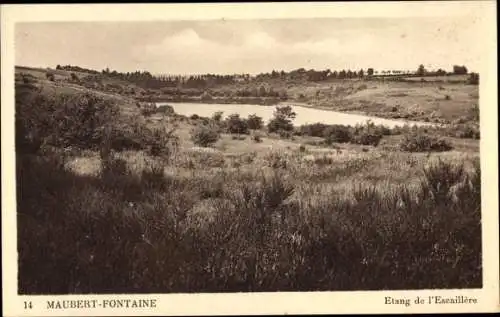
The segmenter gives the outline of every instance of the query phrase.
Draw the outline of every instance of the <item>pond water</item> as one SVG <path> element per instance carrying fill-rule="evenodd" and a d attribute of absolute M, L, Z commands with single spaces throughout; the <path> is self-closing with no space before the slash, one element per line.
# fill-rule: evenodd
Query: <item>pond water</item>
<path fill-rule="evenodd" d="M 406 123 L 412 125 L 432 125 L 429 123 L 401 120 L 387 119 L 355 114 L 351 114 L 335 111 L 310 108 L 301 106 L 293 105 L 293 111 L 297 114 L 292 123 L 297 126 L 314 123 L 350 125 L 363 124 L 370 120 L 377 125 L 381 124 L 391 128 L 395 126 L 402 126 Z M 211 117 L 216 111 L 223 111 L 223 118 L 235 113 L 239 114 L 241 117 L 245 118 L 252 114 L 262 117 L 266 124 L 273 116 L 276 106 L 269 106 L 246 104 L 231 104 L 181 103 L 170 102 L 166 103 L 157 103 L 156 106 L 167 105 L 171 105 L 176 113 L 187 116 L 195 114 L 204 117 Z"/>

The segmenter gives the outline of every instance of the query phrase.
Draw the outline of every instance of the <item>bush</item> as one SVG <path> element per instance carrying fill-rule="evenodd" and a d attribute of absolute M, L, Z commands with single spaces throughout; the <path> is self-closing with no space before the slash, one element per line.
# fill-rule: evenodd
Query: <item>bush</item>
<path fill-rule="evenodd" d="M 210 146 L 217 142 L 220 137 L 220 135 L 218 131 L 214 128 L 206 125 L 202 125 L 195 127 L 191 132 L 191 139 L 194 143 L 194 144 L 199 146 L 206 147 Z"/>
<path fill-rule="evenodd" d="M 382 138 L 381 134 L 366 132 L 368 131 L 364 131 L 354 136 L 352 141 L 357 144 L 377 146 Z"/>
<path fill-rule="evenodd" d="M 99 148 L 110 128 L 112 122 L 118 111 L 117 105 L 110 101 L 89 93 L 69 94 L 50 96 L 43 95 L 38 92 L 34 92 L 27 98 L 16 100 L 16 147 L 21 151 L 26 148 L 39 146 L 43 144 L 58 147 L 67 147 L 71 146 L 82 149 L 95 149 Z"/>
<path fill-rule="evenodd" d="M 400 150 L 407 152 L 428 152 L 433 151 L 437 152 L 448 151 L 452 149 L 451 144 L 447 141 L 441 138 L 436 137 L 421 133 L 409 133 L 411 134 L 406 134 L 400 142 L 399 145 Z"/>
<path fill-rule="evenodd" d="M 229 133 L 244 134 L 249 134 L 247 122 L 243 119 L 240 118 L 239 114 L 231 114 L 226 120 L 226 126 Z"/>
<path fill-rule="evenodd" d="M 212 119 L 217 122 L 220 122 L 222 119 L 223 112 L 222 111 L 218 111 L 216 112 L 212 115 Z"/>
<path fill-rule="evenodd" d="M 176 128 L 170 129 L 166 126 L 162 126 L 155 128 L 151 128 L 139 120 L 126 121 L 114 124 L 110 134 L 110 138 L 108 146 L 110 148 L 117 151 L 130 150 L 145 150 L 148 154 L 165 158 L 168 158 L 178 149 L 179 141 L 178 137 L 174 133 Z"/>
<path fill-rule="evenodd" d="M 278 119 L 274 118 L 276 119 L 271 119 L 267 126 L 270 133 L 278 132 L 283 131 L 288 132 L 293 131 L 294 128 L 292 123 L 286 120 L 282 119 Z"/>
<path fill-rule="evenodd" d="M 55 75 L 53 73 L 49 72 L 46 73 L 46 78 L 50 81 L 55 81 Z"/>
<path fill-rule="evenodd" d="M 346 143 L 351 141 L 352 137 L 352 135 L 348 127 L 341 125 L 332 125 L 327 127 L 324 131 L 324 135 L 323 135 L 327 144 L 338 143 Z"/>
<path fill-rule="evenodd" d="M 170 105 L 159 105 L 161 106 L 156 107 L 156 113 L 161 113 L 166 115 L 170 115 L 175 114 L 174 108 Z"/>
<path fill-rule="evenodd" d="M 263 122 L 262 117 L 260 117 L 255 114 L 248 116 L 247 122 L 248 128 L 254 130 L 258 130 L 262 128 L 263 124 Z"/>
<path fill-rule="evenodd" d="M 325 134 L 326 136 L 325 130 L 330 126 L 322 123 L 313 123 L 315 124 L 310 124 L 302 125 L 299 127 L 298 132 L 300 135 L 306 135 L 316 137 L 325 137 Z"/>
<path fill-rule="evenodd" d="M 268 131 L 272 133 L 274 132 L 278 132 L 282 131 L 289 132 L 293 131 L 294 127 L 293 128 L 292 120 L 296 117 L 296 113 L 293 111 L 291 106 L 277 106 L 274 114 L 274 118 L 269 121 L 268 126 Z"/>

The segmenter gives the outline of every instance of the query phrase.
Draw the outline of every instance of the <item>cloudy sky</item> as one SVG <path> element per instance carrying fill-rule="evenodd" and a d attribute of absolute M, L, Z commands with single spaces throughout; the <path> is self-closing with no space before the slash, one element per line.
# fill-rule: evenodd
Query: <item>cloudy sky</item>
<path fill-rule="evenodd" d="M 255 73 L 276 70 L 290 70 L 303 67 L 307 69 L 357 69 L 371 67 L 381 70 L 387 69 L 414 70 L 421 62 L 429 68 L 440 68 L 451 69 L 453 64 L 465 65 L 473 71 L 479 63 L 481 40 L 478 19 L 459 17 L 429 17 L 425 18 L 354 18 L 247 20 L 185 21 L 146 22 L 60 22 L 18 23 L 15 29 L 15 65 L 50 67 L 60 64 L 70 64 L 100 70 L 107 67 L 121 71 L 147 70 L 153 73 Z"/>

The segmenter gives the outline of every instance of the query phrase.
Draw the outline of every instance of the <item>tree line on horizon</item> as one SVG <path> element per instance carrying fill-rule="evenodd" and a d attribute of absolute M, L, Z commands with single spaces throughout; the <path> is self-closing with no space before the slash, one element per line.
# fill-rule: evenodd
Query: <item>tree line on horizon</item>
<path fill-rule="evenodd" d="M 440 68 L 437 70 L 427 70 L 423 64 L 420 64 L 416 71 L 400 70 L 384 70 L 378 71 L 373 68 L 355 70 L 345 69 L 333 71 L 329 69 L 323 70 L 318 70 L 301 68 L 287 72 L 283 70 L 256 74 L 258 75 L 242 74 L 225 75 L 213 74 L 189 75 L 154 75 L 147 71 L 121 72 L 107 68 L 100 72 L 96 70 L 84 68 L 78 66 L 66 65 L 65 66 L 57 65 L 56 70 L 62 70 L 98 74 L 131 82 L 143 88 L 158 89 L 169 87 L 177 87 L 202 89 L 217 85 L 233 84 L 240 82 L 248 83 L 252 81 L 275 80 L 297 80 L 313 82 L 317 82 L 335 79 L 359 79 L 367 77 L 402 76 L 416 76 L 420 77 L 429 76 L 463 75 L 468 74 L 467 66 L 453 65 L 453 72 L 448 72 Z"/>

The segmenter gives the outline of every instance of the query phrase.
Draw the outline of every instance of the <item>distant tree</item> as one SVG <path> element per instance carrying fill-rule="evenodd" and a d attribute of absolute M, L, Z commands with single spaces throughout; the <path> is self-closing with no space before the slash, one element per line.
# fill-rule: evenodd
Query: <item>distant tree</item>
<path fill-rule="evenodd" d="M 268 124 L 268 128 L 269 132 L 292 131 L 293 127 L 292 120 L 295 119 L 296 115 L 291 106 L 277 106 L 274 113 L 274 117 Z"/>
<path fill-rule="evenodd" d="M 57 70 L 63 69 L 60 67 L 62 66 L 58 64 L 56 67 L 56 71 Z"/>
<path fill-rule="evenodd" d="M 417 70 L 417 75 L 422 76 L 424 76 L 426 73 L 427 72 L 423 64 L 419 65 L 419 66 Z"/>
<path fill-rule="evenodd" d="M 453 73 L 459 75 L 467 74 L 468 72 L 467 68 L 464 66 L 454 65 L 453 68 Z"/>
<path fill-rule="evenodd" d="M 436 73 L 437 76 L 442 76 L 446 75 L 446 71 L 440 68 L 440 69 L 437 70 Z"/>
<path fill-rule="evenodd" d="M 364 76 L 364 72 L 362 68 L 358 73 L 358 77 L 361 78 L 365 77 Z"/>
<path fill-rule="evenodd" d="M 262 117 L 257 116 L 256 114 L 253 114 L 249 116 L 247 120 L 247 124 L 248 128 L 254 130 L 258 130 L 262 128 L 263 122 Z"/>
<path fill-rule="evenodd" d="M 374 69 L 372 68 L 368 68 L 367 71 L 367 75 L 369 76 L 373 76 L 374 74 Z"/>

